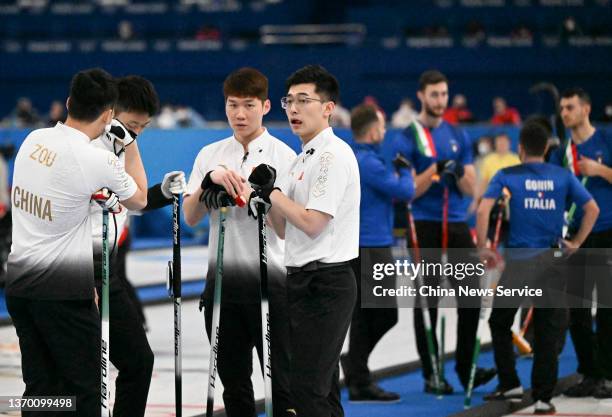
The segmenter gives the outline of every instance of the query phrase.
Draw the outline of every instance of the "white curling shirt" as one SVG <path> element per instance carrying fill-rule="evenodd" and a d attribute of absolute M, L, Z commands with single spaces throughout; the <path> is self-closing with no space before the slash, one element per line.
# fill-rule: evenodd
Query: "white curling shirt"
<path fill-rule="evenodd" d="M 13 242 L 8 261 L 7 295 L 41 299 L 90 299 L 94 296 L 92 234 L 90 215 L 91 194 L 103 187 L 110 187 L 122 200 L 132 197 L 137 190 L 136 182 L 125 172 L 123 165 L 115 155 L 90 145 L 90 139 L 83 132 L 59 123 L 55 127 L 35 130 L 25 139 L 16 157 L 13 178 L 12 200 Z"/>
<path fill-rule="evenodd" d="M 233 302 L 259 302 L 259 238 L 257 220 L 248 215 L 247 207 L 242 208 L 235 206 L 227 209 L 225 226 L 224 251 L 223 299 Z M 278 177 L 287 175 L 290 166 L 296 155 L 294 151 L 284 143 L 271 135 L 265 130 L 261 135 L 249 143 L 246 154 L 243 145 L 233 136 L 205 146 L 196 157 L 189 180 L 187 194 L 194 194 L 200 187 L 202 181 L 207 173 L 222 166 L 235 172 L 247 179 L 255 167 L 263 163 L 273 166 L 276 170 Z M 283 266 L 284 242 L 277 236 L 272 227 L 267 227 L 267 259 L 269 282 L 272 291 L 284 289 L 285 270 Z M 219 230 L 219 210 L 211 210 L 210 215 L 209 244 L 209 259 L 207 280 L 214 280 Z"/>
<path fill-rule="evenodd" d="M 287 221 L 285 233 L 285 266 L 300 267 L 312 261 L 331 263 L 347 261 L 358 257 L 359 232 L 360 178 L 356 158 L 350 146 L 334 134 L 330 126 L 322 131 L 314 138 L 304 145 L 302 151 L 290 168 L 288 176 L 277 182 L 283 193 L 297 203 L 309 210 L 316 210 L 333 216 L 320 235 L 313 239 Z"/>

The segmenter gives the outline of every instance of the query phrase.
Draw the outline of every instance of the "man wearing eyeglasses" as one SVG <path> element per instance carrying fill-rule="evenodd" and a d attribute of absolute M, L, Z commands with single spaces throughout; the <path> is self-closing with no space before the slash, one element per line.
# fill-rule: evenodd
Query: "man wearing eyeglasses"
<path fill-rule="evenodd" d="M 299 136 L 303 144 L 301 153 L 290 167 L 288 176 L 283 177 L 275 184 L 275 171 L 264 165 L 259 165 L 248 179 L 260 198 L 272 205 L 269 218 L 278 234 L 285 237 L 285 264 L 287 268 L 287 289 L 291 335 L 291 389 L 297 415 L 309 417 L 324 417 L 344 415 L 340 401 L 339 378 L 339 357 L 349 326 L 356 297 L 356 282 L 349 261 L 358 256 L 360 187 L 359 173 L 356 159 L 350 146 L 336 136 L 329 125 L 329 120 L 339 96 L 339 87 L 336 78 L 321 66 L 309 65 L 293 73 L 286 82 L 287 94 L 282 100 L 293 133 Z"/>

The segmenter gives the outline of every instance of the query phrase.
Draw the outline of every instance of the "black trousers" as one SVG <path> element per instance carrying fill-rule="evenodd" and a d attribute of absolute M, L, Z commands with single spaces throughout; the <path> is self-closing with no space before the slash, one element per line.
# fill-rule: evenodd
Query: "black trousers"
<path fill-rule="evenodd" d="M 456 351 L 456 364 L 455 369 L 463 386 L 467 387 L 468 383 L 479 317 L 480 300 L 475 298 L 470 300 L 469 306 L 461 307 L 461 302 L 458 308 L 458 317 Z M 442 223 L 430 221 L 416 221 L 415 225 L 423 260 L 430 263 L 440 262 L 442 239 Z M 414 325 L 417 347 L 422 366 L 422 371 L 424 378 L 429 378 L 433 372 L 428 350 L 422 310 L 418 308 L 414 308 Z M 448 248 L 469 249 L 475 247 L 467 223 L 448 223 Z M 437 318 L 437 307 L 438 300 L 435 296 L 427 298 L 433 330 L 436 328 Z M 449 262 L 477 262 L 477 260 L 463 258 L 468 251 L 449 251 Z M 471 285 L 478 286 L 478 281 L 474 279 L 463 280 L 462 285 Z M 436 358 L 438 353 L 438 345 L 437 338 L 434 331 L 433 339 Z M 459 282 L 451 277 L 449 281 L 454 286 Z M 427 283 L 431 283 L 429 277 Z"/>
<path fill-rule="evenodd" d="M 17 332 L 22 358 L 22 372 L 25 385 L 24 396 L 50 396 L 55 395 L 76 396 L 76 412 L 55 413 L 51 412 L 22 412 L 23 417 L 76 416 L 91 417 L 100 415 L 100 316 L 93 300 L 52 301 L 34 300 L 9 296 L 6 300 L 9 313 Z"/>
<path fill-rule="evenodd" d="M 564 309 L 540 308 L 535 307 L 533 313 L 534 341 L 533 350 L 534 354 L 531 381 L 533 400 L 549 402 L 552 397 L 554 388 L 557 382 L 559 333 Z M 503 390 L 513 388 L 521 384 L 517 373 L 511 328 L 518 308 L 495 308 L 495 302 L 489 321 L 493 344 L 495 361 L 498 373 L 499 385 Z"/>
<path fill-rule="evenodd" d="M 124 286 L 123 280 L 115 279 L 111 281 L 109 296 L 109 317 L 110 361 L 118 370 L 118 376 L 115 382 L 115 400 L 113 411 L 113 417 L 144 417 L 154 362 L 154 355 L 149 344 L 137 309 Z"/>
<path fill-rule="evenodd" d="M 344 413 L 340 400 L 339 373 L 339 357 L 349 327 L 356 298 L 356 286 L 353 271 L 348 264 L 312 271 L 303 271 L 287 275 L 287 281 L 291 334 L 291 391 L 298 415 L 305 417 L 343 417 Z"/>
<path fill-rule="evenodd" d="M 114 265 L 117 277 L 123 282 L 123 286 L 129 298 L 134 305 L 139 318 L 143 325 L 146 325 L 146 318 L 144 312 L 144 307 L 140 299 L 137 294 L 136 290 L 128 279 L 126 269 L 126 262 L 127 254 L 130 250 L 131 246 L 131 234 L 128 232 L 127 236 L 122 245 L 118 245 L 116 260 L 114 261 Z"/>
<path fill-rule="evenodd" d="M 564 304 L 562 300 L 556 300 L 565 287 L 565 273 L 562 260 L 556 260 L 548 251 L 536 257 L 526 260 L 518 260 L 508 261 L 498 285 L 507 288 L 521 288 L 525 286 L 533 289 L 541 288 L 545 290 L 543 296 L 531 299 L 534 308 L 532 322 L 534 333 L 533 350 L 534 354 L 531 381 L 534 400 L 550 401 L 557 379 L 560 333 L 565 324 L 563 318 L 566 313 L 566 308 L 542 308 L 558 304 Z M 514 351 L 511 328 L 520 305 L 527 299 L 520 297 L 506 297 L 494 296 L 493 308 L 489 321 L 493 344 L 495 361 L 498 372 L 499 384 L 502 389 L 510 389 L 521 384 L 516 372 Z"/>
<path fill-rule="evenodd" d="M 591 308 L 570 308 L 570 332 L 578 360 L 578 367 L 577 371 L 587 377 L 612 379 L 612 308 L 609 308 L 612 303 L 610 296 L 612 287 L 611 278 L 611 269 L 607 264 L 610 260 L 604 249 L 612 248 L 612 229 L 603 232 L 591 233 L 582 246 L 586 251 L 580 250 L 573 256 L 569 260 L 572 275 L 568 281 L 569 290 L 571 294 L 580 291 L 586 300 L 591 301 L 593 289 L 597 287 L 598 304 L 595 320 L 595 329 L 593 329 L 593 320 Z M 604 303 L 608 308 L 598 306 Z"/>
<path fill-rule="evenodd" d="M 391 248 L 387 247 L 379 248 L 360 248 L 360 256 L 350 262 L 356 279 L 357 289 L 356 305 L 353 312 L 349 336 L 349 347 L 346 374 L 347 385 L 361 387 L 368 386 L 372 382 L 368 365 L 369 355 L 380 340 L 398 321 L 398 314 L 397 307 L 391 308 L 361 308 L 362 283 L 366 292 L 371 286 L 372 279 L 371 270 L 371 265 L 375 263 L 393 263 Z M 385 281 L 395 284 L 395 280 L 385 277 Z M 365 273 L 362 278 L 362 269 Z"/>
<path fill-rule="evenodd" d="M 256 417 L 253 387 L 251 379 L 253 368 L 252 350 L 256 347 L 261 367 L 263 366 L 261 313 L 260 304 L 222 302 L 220 313 L 219 348 L 217 355 L 218 372 L 224 387 L 223 398 L 227 417 Z M 273 414 L 279 416 L 284 416 L 287 409 L 293 408 L 289 382 L 289 324 L 286 297 L 270 294 L 269 305 L 270 316 Z M 205 325 L 209 340 L 211 334 L 214 291 L 207 289 L 204 298 Z"/>

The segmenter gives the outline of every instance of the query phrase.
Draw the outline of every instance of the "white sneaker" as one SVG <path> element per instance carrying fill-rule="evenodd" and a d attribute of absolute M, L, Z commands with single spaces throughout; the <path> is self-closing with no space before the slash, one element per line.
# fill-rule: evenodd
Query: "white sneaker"
<path fill-rule="evenodd" d="M 535 405 L 534 411 L 534 415 L 551 415 L 556 413 L 556 410 L 553 404 L 549 402 L 537 401 Z"/>

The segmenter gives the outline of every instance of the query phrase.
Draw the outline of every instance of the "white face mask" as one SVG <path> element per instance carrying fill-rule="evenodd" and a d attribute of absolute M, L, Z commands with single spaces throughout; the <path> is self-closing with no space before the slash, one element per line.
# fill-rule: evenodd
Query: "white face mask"
<path fill-rule="evenodd" d="M 478 154 L 482 156 L 483 156 L 491 152 L 491 148 L 490 145 L 484 142 L 482 142 L 478 144 Z"/>

